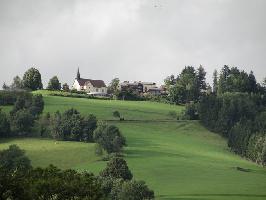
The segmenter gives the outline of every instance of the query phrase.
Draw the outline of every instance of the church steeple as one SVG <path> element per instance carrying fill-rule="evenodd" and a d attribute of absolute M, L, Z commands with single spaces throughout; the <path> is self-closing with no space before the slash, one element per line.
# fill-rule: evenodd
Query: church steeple
<path fill-rule="evenodd" d="M 80 75 L 79 68 L 78 69 L 76 79 L 79 80 L 80 79 Z"/>

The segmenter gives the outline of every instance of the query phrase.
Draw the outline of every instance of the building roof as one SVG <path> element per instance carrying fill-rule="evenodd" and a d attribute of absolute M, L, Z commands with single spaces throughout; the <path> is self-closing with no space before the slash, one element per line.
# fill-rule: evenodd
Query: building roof
<path fill-rule="evenodd" d="M 146 85 L 156 85 L 156 83 L 152 82 L 140 82 L 141 84 Z"/>
<path fill-rule="evenodd" d="M 147 92 L 152 91 L 161 91 L 163 89 L 159 88 L 151 88 L 147 90 L 149 91 Z"/>
<path fill-rule="evenodd" d="M 87 83 L 85 82 L 90 82 L 93 86 L 94 87 L 98 88 L 105 87 L 106 87 L 106 86 L 103 80 L 99 80 L 85 79 L 81 78 L 76 80 L 78 81 L 78 82 L 80 86 L 83 86 Z"/>

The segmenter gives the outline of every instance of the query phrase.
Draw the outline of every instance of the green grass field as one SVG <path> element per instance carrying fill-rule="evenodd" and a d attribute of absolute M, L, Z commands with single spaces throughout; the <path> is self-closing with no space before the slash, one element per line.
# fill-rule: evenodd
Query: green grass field
<path fill-rule="evenodd" d="M 188 122 L 174 121 L 170 122 L 146 121 L 144 120 L 154 120 L 169 119 L 168 113 L 171 109 L 179 112 L 184 108 L 177 106 L 172 106 L 164 104 L 147 102 L 130 102 L 82 99 L 45 96 L 45 112 L 53 112 L 57 110 L 65 110 L 72 107 L 76 108 L 84 114 L 94 113 L 101 120 L 113 119 L 112 112 L 116 110 L 120 111 L 126 119 L 143 119 L 143 122 L 111 122 L 118 126 L 127 139 L 127 146 L 124 151 L 126 160 L 136 179 L 140 179 L 145 180 L 150 187 L 155 191 L 156 199 L 168 199 L 205 200 L 209 199 L 230 200 L 257 200 L 266 199 L 266 169 L 242 158 L 230 152 L 228 148 L 225 140 L 218 135 L 207 130 L 196 121 L 186 121 Z M 107 164 L 94 155 L 94 144 L 90 144 L 77 142 L 56 142 L 52 140 L 40 139 L 12 139 L 0 141 L 0 149 L 6 148 L 11 144 L 15 143 L 26 150 L 27 155 L 31 158 L 33 166 L 45 166 L 51 163 L 65 169 L 72 168 L 79 170 L 88 170 L 97 174 Z M 250 172 L 237 171 L 236 167 L 240 167 L 250 169 Z"/>

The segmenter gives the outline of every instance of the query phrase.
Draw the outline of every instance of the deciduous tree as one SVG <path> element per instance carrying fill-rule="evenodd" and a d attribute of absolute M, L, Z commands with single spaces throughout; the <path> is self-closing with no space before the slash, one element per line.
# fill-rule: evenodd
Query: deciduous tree
<path fill-rule="evenodd" d="M 36 90 L 41 89 L 43 88 L 41 76 L 40 71 L 35 68 L 31 68 L 25 72 L 23 78 L 23 84 L 25 88 L 28 88 L 32 90 Z"/>

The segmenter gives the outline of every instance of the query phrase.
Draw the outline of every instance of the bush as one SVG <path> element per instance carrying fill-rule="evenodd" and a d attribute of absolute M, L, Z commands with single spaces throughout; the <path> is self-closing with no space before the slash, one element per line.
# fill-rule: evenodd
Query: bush
<path fill-rule="evenodd" d="M 93 131 L 96 129 L 97 125 L 97 120 L 95 116 L 94 115 L 90 115 L 87 117 L 82 117 L 78 111 L 72 108 L 66 111 L 62 114 L 60 112 L 56 112 L 53 117 L 52 122 L 52 131 L 51 135 L 56 139 L 63 140 L 87 141 L 92 141 L 93 135 Z"/>
<path fill-rule="evenodd" d="M 148 188 L 144 181 L 140 181 L 133 180 L 129 181 L 125 181 L 121 186 L 121 190 L 117 193 L 118 199 L 137 200 L 147 199 L 146 200 L 154 199 L 154 192 Z"/>
<path fill-rule="evenodd" d="M 20 149 L 17 145 L 10 145 L 8 149 L 0 151 L 0 168 L 8 171 L 13 172 L 19 170 L 26 171 L 30 169 L 31 169 L 31 163 L 29 159 L 25 154 L 25 151 Z"/>
<path fill-rule="evenodd" d="M 122 149 L 125 144 L 125 139 L 122 135 L 117 127 L 113 125 L 100 124 L 96 130 L 95 130 L 93 135 L 94 141 L 101 145 L 103 149 L 107 151 L 108 154 L 116 152 L 121 152 Z"/>
<path fill-rule="evenodd" d="M 26 135 L 30 133 L 32 128 L 34 124 L 34 119 L 35 119 L 33 115 L 31 114 L 29 110 L 23 109 L 21 110 L 19 110 L 13 114 L 11 118 L 12 130 L 16 135 Z"/>
<path fill-rule="evenodd" d="M 112 153 L 108 154 L 101 159 L 104 161 L 109 161 L 114 158 L 118 157 L 123 158 L 123 154 L 121 153 Z"/>
<path fill-rule="evenodd" d="M 37 130 L 37 134 L 38 132 L 39 136 L 44 137 L 51 137 L 51 116 L 49 112 L 41 116 L 40 117 L 37 122 L 36 126 Z"/>
<path fill-rule="evenodd" d="M 120 120 L 121 116 L 120 114 L 119 111 L 115 111 L 114 110 L 113 115 L 115 118 L 119 118 Z"/>
<path fill-rule="evenodd" d="M 10 114 L 13 115 L 18 111 L 23 109 L 27 109 L 34 117 L 36 117 L 41 114 L 44 108 L 44 103 L 42 95 L 37 95 L 33 96 L 32 94 L 25 94 L 27 95 L 19 96 L 17 99 L 12 110 L 11 110 Z"/>
<path fill-rule="evenodd" d="M 114 199 L 131 200 L 154 199 L 154 192 L 148 188 L 144 181 L 139 181 L 131 180 L 133 176 L 129 169 L 128 168 L 126 161 L 122 158 L 117 157 L 113 157 L 107 164 L 107 166 L 100 174 L 99 180 L 101 184 L 102 190 L 104 192 L 106 199 Z"/>
<path fill-rule="evenodd" d="M 55 76 L 51 78 L 48 83 L 47 89 L 50 90 L 61 90 L 61 83 L 59 81 L 57 76 Z"/>
<path fill-rule="evenodd" d="M 31 184 L 30 186 L 33 192 L 33 199 L 54 199 L 55 196 L 57 200 L 58 199 L 64 199 L 68 200 L 75 199 L 89 199 L 94 200 L 101 199 L 102 197 L 101 187 L 96 178 L 93 174 L 85 172 L 79 173 L 74 170 L 69 169 L 67 170 L 63 170 L 59 169 L 54 166 L 50 165 L 49 167 L 45 168 L 37 168 L 31 171 L 30 178 Z"/>
<path fill-rule="evenodd" d="M 93 99 L 110 100 L 110 98 L 108 97 L 97 97 L 90 95 L 89 96 L 86 92 L 82 91 L 71 90 L 70 92 L 66 91 L 49 91 L 49 95 L 54 96 L 68 97 L 77 98 L 82 98 Z"/>
<path fill-rule="evenodd" d="M 198 120 L 199 118 L 197 106 L 197 104 L 193 103 L 187 103 L 185 109 L 183 116 L 183 119 L 192 120 Z"/>
<path fill-rule="evenodd" d="M 131 180 L 133 176 L 127 165 L 126 161 L 122 158 L 117 157 L 113 157 L 107 164 L 107 167 L 99 174 L 103 177 L 107 177 L 111 178 L 120 179 L 120 178 L 124 180 Z"/>
<path fill-rule="evenodd" d="M 61 170 L 54 166 L 50 165 L 49 167 L 45 168 L 36 168 L 28 171 L 27 173 L 25 172 L 18 171 L 11 173 L 2 169 L 0 171 L 0 191 L 1 189 L 0 198 L 3 199 L 9 199 L 32 200 L 39 200 L 43 199 L 48 200 L 56 199 L 57 200 L 62 199 L 66 200 L 81 199 L 88 199 L 93 200 L 102 199 L 103 195 L 102 189 L 97 178 L 92 174 L 86 172 L 80 173 L 74 170 L 69 169 L 67 170 Z"/>
<path fill-rule="evenodd" d="M 42 95 L 36 95 L 32 97 L 32 99 L 31 106 L 29 108 L 31 113 L 35 116 L 37 116 L 41 114 L 44 108 L 44 103 Z"/>
<path fill-rule="evenodd" d="M 65 92 L 69 92 L 70 91 L 69 86 L 67 83 L 64 83 L 62 87 L 63 91 Z"/>
<path fill-rule="evenodd" d="M 23 96 L 30 96 L 31 94 L 25 91 L 21 91 L 11 90 L 9 91 L 4 90 L 0 91 L 0 105 L 14 105 L 18 97 Z"/>

